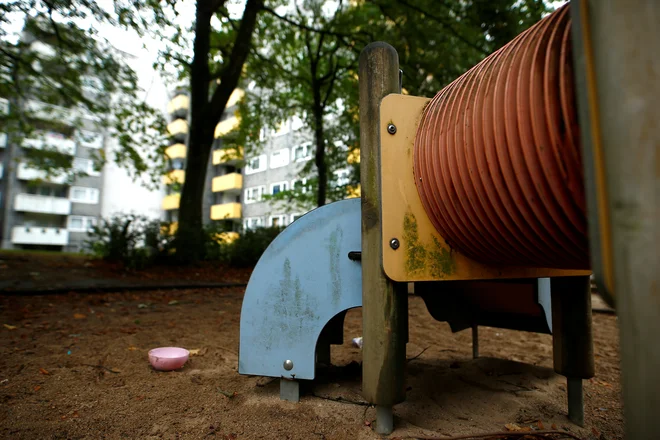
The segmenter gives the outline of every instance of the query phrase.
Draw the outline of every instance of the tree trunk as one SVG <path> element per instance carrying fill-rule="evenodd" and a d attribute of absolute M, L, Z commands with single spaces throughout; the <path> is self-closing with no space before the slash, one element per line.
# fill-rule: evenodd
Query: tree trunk
<path fill-rule="evenodd" d="M 315 154 L 315 163 L 318 173 L 318 182 L 317 205 L 318 207 L 325 205 L 326 201 L 328 176 L 327 175 L 327 168 L 325 160 L 325 146 L 324 137 L 323 112 L 321 108 L 315 105 L 314 112 L 315 127 L 314 131 L 316 151 Z"/>
<path fill-rule="evenodd" d="M 195 37 L 193 49 L 193 59 L 190 69 L 191 100 L 190 105 L 190 124 L 187 151 L 185 179 L 181 195 L 179 210 L 179 220 L 175 245 L 177 258 L 181 263 L 191 263 L 204 258 L 204 240 L 202 203 L 206 186 L 206 173 L 214 135 L 215 125 L 219 122 L 231 94 L 237 86 L 243 66 L 247 57 L 258 13 L 263 7 L 263 0 L 247 0 L 242 20 L 229 58 L 224 66 L 219 85 L 209 100 L 209 87 L 211 80 L 209 69 L 210 37 L 212 31 L 210 21 L 217 8 L 224 3 L 205 0 L 197 0 L 196 5 Z"/>

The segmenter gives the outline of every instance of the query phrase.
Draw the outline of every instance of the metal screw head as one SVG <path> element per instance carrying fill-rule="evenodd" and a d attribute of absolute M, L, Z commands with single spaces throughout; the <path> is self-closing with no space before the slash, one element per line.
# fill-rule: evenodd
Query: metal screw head
<path fill-rule="evenodd" d="M 397 131 L 397 129 L 395 125 L 391 123 L 387 125 L 387 130 L 389 134 L 394 135 Z"/>
<path fill-rule="evenodd" d="M 396 238 L 394 238 L 390 240 L 390 247 L 395 250 L 399 248 L 400 244 L 399 240 Z"/>
<path fill-rule="evenodd" d="M 293 362 L 292 361 L 287 359 L 288 360 L 285 360 L 283 364 L 283 368 L 288 371 L 292 370 L 293 366 Z"/>

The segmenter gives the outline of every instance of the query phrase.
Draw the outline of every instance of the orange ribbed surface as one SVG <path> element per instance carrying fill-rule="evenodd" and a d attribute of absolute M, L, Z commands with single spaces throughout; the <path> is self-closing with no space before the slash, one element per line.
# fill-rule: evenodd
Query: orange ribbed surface
<path fill-rule="evenodd" d="M 484 60 L 438 93 L 426 108 L 415 141 L 414 170 L 417 187 L 426 212 L 438 231 L 453 248 L 478 261 L 494 264 L 573 268 L 589 268 L 585 199 L 572 71 L 569 9 L 566 5 L 533 26 L 504 47 Z"/>

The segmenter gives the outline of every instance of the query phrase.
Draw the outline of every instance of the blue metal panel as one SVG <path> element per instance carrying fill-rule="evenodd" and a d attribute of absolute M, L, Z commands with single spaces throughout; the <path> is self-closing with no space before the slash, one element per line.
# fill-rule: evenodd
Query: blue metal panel
<path fill-rule="evenodd" d="M 258 262 L 248 284 L 242 306 L 240 330 L 239 373 L 244 374 L 314 380 L 316 342 L 323 328 L 333 316 L 345 310 L 361 306 L 361 262 L 348 260 L 348 252 L 361 250 L 361 214 L 360 199 L 350 199 L 333 203 L 314 210 L 292 223 L 271 243 Z M 294 366 L 289 370 L 283 367 L 286 360 L 290 360 Z"/>

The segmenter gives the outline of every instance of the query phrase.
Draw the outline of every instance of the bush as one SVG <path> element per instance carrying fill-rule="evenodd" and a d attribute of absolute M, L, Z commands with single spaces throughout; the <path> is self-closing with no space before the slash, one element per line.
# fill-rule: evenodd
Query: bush
<path fill-rule="evenodd" d="M 270 227 L 266 228 L 259 228 L 244 231 L 237 239 L 232 242 L 227 244 L 225 259 L 230 265 L 238 267 L 247 267 L 254 266 L 268 246 L 283 229 L 280 227 Z"/>
<path fill-rule="evenodd" d="M 93 254 L 107 261 L 123 263 L 127 267 L 133 269 L 142 269 L 168 253 L 171 247 L 172 237 L 169 226 L 156 220 L 151 220 L 145 217 L 131 214 L 118 214 L 109 219 L 104 219 L 88 233 L 89 238 L 85 243 Z"/>

